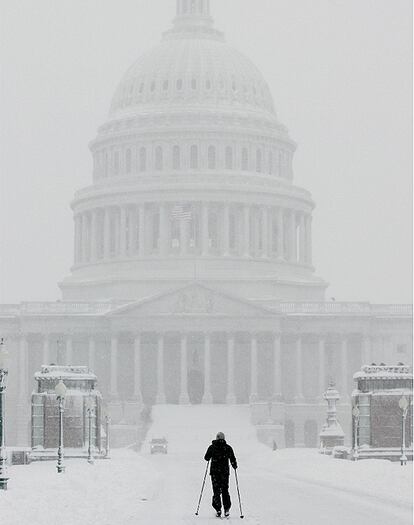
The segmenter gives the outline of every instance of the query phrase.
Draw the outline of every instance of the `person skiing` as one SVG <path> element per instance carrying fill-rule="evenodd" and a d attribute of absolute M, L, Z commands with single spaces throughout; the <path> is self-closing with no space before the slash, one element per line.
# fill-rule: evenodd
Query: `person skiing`
<path fill-rule="evenodd" d="M 231 499 L 229 493 L 229 461 L 234 469 L 237 469 L 237 461 L 231 446 L 226 443 L 224 432 L 218 432 L 216 438 L 208 448 L 204 458 L 207 462 L 211 460 L 210 473 L 213 491 L 212 505 L 216 512 L 216 517 L 221 517 L 222 509 L 222 505 L 224 508 L 224 514 L 227 518 L 230 512 L 231 504 Z"/>

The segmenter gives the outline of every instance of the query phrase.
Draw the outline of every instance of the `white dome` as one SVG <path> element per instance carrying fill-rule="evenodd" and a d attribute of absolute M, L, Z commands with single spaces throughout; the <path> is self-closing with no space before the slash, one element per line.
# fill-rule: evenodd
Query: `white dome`
<path fill-rule="evenodd" d="M 127 72 L 121 82 L 112 101 L 110 116 L 115 118 L 148 111 L 149 107 L 156 106 L 165 111 L 166 106 L 187 105 L 198 105 L 205 108 L 264 112 L 275 118 L 272 96 L 263 76 L 253 63 L 242 54 L 228 45 L 215 33 L 204 35 L 201 39 L 199 33 L 181 33 L 166 33 L 162 43 L 139 58 Z"/>

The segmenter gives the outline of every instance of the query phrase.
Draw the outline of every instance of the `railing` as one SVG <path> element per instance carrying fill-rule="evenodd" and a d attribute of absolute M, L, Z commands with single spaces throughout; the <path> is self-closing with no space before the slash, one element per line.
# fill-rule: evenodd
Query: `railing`
<path fill-rule="evenodd" d="M 203 188 L 207 185 L 219 185 L 221 188 L 238 186 L 243 187 L 247 186 L 260 189 L 278 191 L 292 197 L 300 197 L 310 201 L 311 195 L 309 191 L 294 185 L 288 180 L 274 178 L 269 175 L 257 174 L 246 174 L 242 171 L 223 174 L 222 171 L 212 174 L 208 171 L 201 170 L 199 174 L 189 173 L 177 173 L 166 171 L 162 176 L 157 174 L 152 175 L 130 176 L 120 178 L 107 178 L 101 179 L 94 185 L 78 190 L 75 194 L 75 200 L 108 193 L 115 189 L 118 191 L 129 191 L 129 186 L 133 185 L 139 187 L 161 187 L 165 189 L 177 185 L 189 185 L 193 187 L 200 184 Z"/>
<path fill-rule="evenodd" d="M 413 316 L 413 306 L 409 304 L 373 304 L 362 302 L 289 302 L 271 303 L 264 301 L 258 301 L 259 303 L 267 306 L 273 310 L 288 314 L 356 314 L 398 316 Z M 52 315 L 67 314 L 97 314 L 109 312 L 120 306 L 130 303 L 127 301 L 113 301 L 109 302 L 25 302 L 18 304 L 0 304 L 0 316 L 33 314 L 48 314 Z"/>
<path fill-rule="evenodd" d="M 108 312 L 123 304 L 128 304 L 125 302 L 77 302 L 72 303 L 68 302 L 25 302 L 20 305 L 19 313 L 24 314 L 96 314 Z"/>
<path fill-rule="evenodd" d="M 20 312 L 20 305 L 16 304 L 0 304 L 0 315 L 18 315 Z"/>
<path fill-rule="evenodd" d="M 369 303 L 359 302 L 354 303 L 350 302 L 309 302 L 305 303 L 297 302 L 291 302 L 287 303 L 278 303 L 273 306 L 282 313 L 292 314 L 296 313 L 301 314 L 363 314 L 376 315 L 380 314 L 389 315 L 401 315 L 412 316 L 413 312 L 413 306 L 409 304 L 405 304 L 373 305 Z"/>

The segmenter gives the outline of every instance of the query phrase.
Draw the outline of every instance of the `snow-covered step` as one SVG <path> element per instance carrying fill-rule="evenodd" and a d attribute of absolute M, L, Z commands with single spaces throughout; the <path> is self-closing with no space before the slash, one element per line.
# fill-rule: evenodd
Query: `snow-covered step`
<path fill-rule="evenodd" d="M 250 423 L 250 407 L 246 405 L 237 406 L 217 405 L 192 405 L 188 406 L 172 405 L 158 405 L 153 407 L 152 415 L 153 423 L 147 435 L 147 445 L 152 438 L 165 437 L 169 444 L 169 453 L 190 455 L 195 454 L 200 455 L 200 451 L 207 447 L 219 431 L 224 432 L 227 441 L 239 455 L 251 452 L 252 448 L 260 446 L 257 440 L 255 427 Z"/>

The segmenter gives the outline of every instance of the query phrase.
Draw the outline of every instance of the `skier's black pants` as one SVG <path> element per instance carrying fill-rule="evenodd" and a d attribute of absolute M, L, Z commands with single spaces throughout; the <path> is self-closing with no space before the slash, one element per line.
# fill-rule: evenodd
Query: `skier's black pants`
<path fill-rule="evenodd" d="M 224 510 L 229 510 L 231 506 L 231 501 L 229 493 L 229 475 L 226 473 L 212 473 L 211 478 L 213 491 L 212 506 L 216 511 L 220 511 L 223 504 Z"/>

